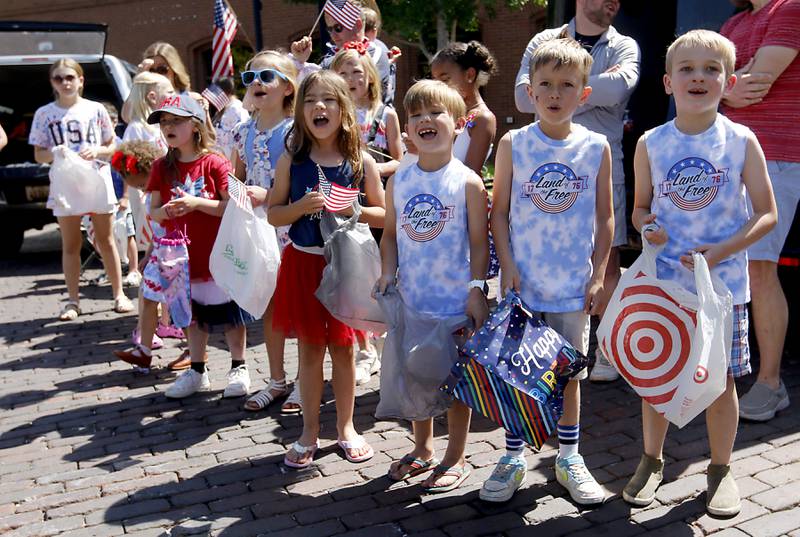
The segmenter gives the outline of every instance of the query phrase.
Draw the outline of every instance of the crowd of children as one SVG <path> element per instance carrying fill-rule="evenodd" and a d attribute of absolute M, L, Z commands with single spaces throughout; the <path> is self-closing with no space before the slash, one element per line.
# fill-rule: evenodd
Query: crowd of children
<path fill-rule="evenodd" d="M 256 53 L 240 74 L 249 118 L 228 129 L 226 155 L 217 152 L 208 112 L 175 71 L 175 59 L 154 51 L 150 66 L 170 63 L 162 75 L 149 69 L 137 76 L 125 112 L 128 125 L 123 139 L 151 141 L 161 153 L 141 191 L 127 189 L 138 227 L 150 229 L 149 238 L 177 229 L 188 235 L 192 322 L 187 329 L 189 362 L 171 369 L 187 368 L 166 391 L 166 397 L 181 398 L 211 387 L 206 367 L 208 331 L 222 328 L 232 356 L 224 397 L 249 395 L 251 381 L 246 362 L 246 325 L 255 321 L 212 280 L 208 261 L 234 176 L 246 185 L 248 195 L 279 234 L 282 255 L 276 290 L 262 320 L 269 366 L 268 385 L 247 399 L 244 408 L 256 412 L 284 397 L 282 412 L 303 414 L 303 431 L 284 456 L 285 466 L 302 469 L 312 464 L 318 445 L 325 351 L 332 357 L 338 443 L 348 461 L 358 464 L 375 453 L 353 424 L 355 386 L 380 369 L 378 335 L 357 331 L 333 317 L 314 295 L 326 266 L 319 215 L 326 203 L 318 181 L 361 190 L 361 216 L 380 243 L 382 265 L 375 296 L 396 288 L 408 310 L 440 320 L 466 315 L 474 329 L 488 318 L 489 223 L 501 269 L 500 295 L 512 290 L 580 352 L 588 353 L 590 318 L 603 310 L 603 282 L 615 228 L 613 201 L 611 148 L 605 137 L 574 123 L 572 117 L 593 91 L 588 84 L 592 58 L 576 40 L 558 37 L 539 45 L 530 57 L 528 97 L 536 112 L 535 122 L 505 134 L 497 144 L 491 207 L 481 176 L 495 143 L 497 121 L 480 94 L 496 70 L 494 57 L 481 42 L 450 43 L 432 58 L 432 80 L 417 81 L 403 97 L 404 118 L 394 108 L 394 72 L 387 47 L 374 39 L 377 13 L 366 8 L 352 30 L 324 14 L 337 49 L 318 66 L 307 63 L 312 43 L 307 37 L 291 45 L 292 54 L 269 50 Z M 645 133 L 637 145 L 634 225 L 651 243 L 666 246 L 658 257 L 660 277 L 679 280 L 691 289 L 692 252 L 702 252 L 712 272 L 731 289 L 734 299 L 734 330 L 727 390 L 706 410 L 712 461 L 708 469 L 707 511 L 716 515 L 735 515 L 742 506 L 729 464 L 738 422 L 734 378 L 749 373 L 746 303 L 749 299 L 745 249 L 775 226 L 776 210 L 763 155 L 753 133 L 716 112 L 724 91 L 735 83 L 733 44 L 717 33 L 697 29 L 678 38 L 667 51 L 665 89 L 675 99 L 676 119 Z M 87 137 L 68 141 L 86 159 L 103 158 L 113 152 L 113 135 L 105 109 L 79 96 L 83 79 L 79 64 L 62 59 L 50 70 L 57 101 L 37 111 L 31 136 L 39 160 L 46 163 L 76 121 Z M 456 400 L 447 411 L 449 438 L 443 458 L 435 458 L 432 416 L 402 416 L 413 422 L 414 449 L 388 467 L 388 476 L 398 482 L 430 471 L 422 486 L 431 493 L 454 490 L 471 474 L 464 455 L 469 436 L 470 408 Z M 564 389 L 564 411 L 557 428 L 556 478 L 578 504 L 602 503 L 606 496 L 579 454 L 581 372 Z M 668 422 L 642 401 L 644 454 L 622 497 L 633 505 L 649 505 L 663 476 L 663 445 Z M 686 210 L 660 194 L 674 164 L 690 157 L 708 161 L 727 175 L 712 202 Z M 155 336 L 169 333 L 168 308 L 158 315 L 159 294 L 143 284 L 134 349 L 117 353 L 120 358 L 143 369 L 151 367 Z M 506 432 L 506 451 L 479 492 L 485 502 L 506 502 L 527 479 L 523 441 Z M 78 219 L 59 215 L 64 241 L 64 270 L 70 297 L 60 317 L 66 321 L 80 315 L 77 282 Z M 110 215 L 93 215 L 103 260 L 112 283 L 117 312 L 132 309 L 121 291 L 118 257 L 109 242 Z M 292 391 L 284 367 L 285 338 L 298 339 L 299 373 Z M 379 381 L 387 391 L 398 379 L 385 375 Z M 69 130 L 55 139 L 54 123 Z M 555 172 L 565 181 L 538 180 Z"/>

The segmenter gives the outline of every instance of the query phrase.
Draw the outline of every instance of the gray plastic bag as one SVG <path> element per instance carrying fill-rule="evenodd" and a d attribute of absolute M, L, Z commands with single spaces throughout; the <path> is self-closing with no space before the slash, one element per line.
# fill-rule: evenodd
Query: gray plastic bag
<path fill-rule="evenodd" d="M 465 315 L 443 319 L 429 317 L 418 314 L 406 306 L 396 287 L 390 286 L 383 295 L 378 295 L 377 300 L 385 316 L 388 329 L 382 355 L 380 399 L 376 409 L 376 417 L 382 419 L 402 419 L 418 421 L 437 416 L 445 412 L 452 403 L 452 397 L 439 389 L 450 373 L 453 366 L 458 360 L 458 345 L 452 334 L 470 323 Z"/>
<path fill-rule="evenodd" d="M 372 288 L 381 275 L 381 261 L 378 246 L 371 233 L 367 224 L 357 222 L 362 210 L 358 204 L 354 202 L 354 214 L 348 219 L 324 210 L 319 226 L 324 240 L 324 255 L 327 263 L 319 286 L 315 293 L 317 298 L 336 319 L 355 329 L 382 333 L 386 330 L 383 313 L 377 302 L 372 296 Z"/>

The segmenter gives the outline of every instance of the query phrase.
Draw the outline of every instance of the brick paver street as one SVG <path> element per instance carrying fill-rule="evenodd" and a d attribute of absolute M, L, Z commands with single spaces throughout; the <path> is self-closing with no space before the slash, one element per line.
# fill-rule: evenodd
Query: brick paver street
<path fill-rule="evenodd" d="M 110 288 L 84 288 L 83 316 L 71 324 L 54 321 L 64 291 L 57 236 L 50 227 L 32 237 L 18 260 L 0 262 L 0 345 L 0 533 L 17 536 L 164 535 L 397 536 L 415 534 L 430 537 L 485 535 L 647 535 L 800 535 L 800 377 L 800 356 L 786 360 L 784 377 L 794 404 L 768 424 L 741 424 L 732 463 L 744 499 L 742 513 L 733 519 L 714 519 L 704 513 L 705 471 L 708 455 L 705 426 L 699 419 L 682 430 L 672 429 L 666 445 L 666 478 L 652 507 L 633 510 L 620 499 L 621 489 L 637 464 L 641 450 L 640 402 L 622 381 L 605 386 L 584 384 L 581 450 L 596 478 L 609 490 L 609 500 L 601 508 L 579 509 L 555 482 L 552 467 L 556 451 L 553 442 L 529 460 L 528 484 L 507 505 L 493 506 L 479 501 L 477 492 L 505 447 L 502 433 L 484 419 L 474 419 L 467 452 L 474 472 L 462 489 L 443 495 L 424 495 L 416 482 L 392 485 L 385 476 L 389 462 L 407 452 L 412 445 L 406 423 L 374 420 L 378 379 L 357 390 L 356 424 L 376 450 L 375 458 L 359 466 L 347 462 L 335 443 L 334 398 L 328 386 L 323 404 L 322 447 L 311 470 L 290 471 L 281 464 L 285 450 L 300 434 L 301 418 L 280 416 L 277 405 L 263 413 L 243 411 L 243 400 L 220 398 L 229 361 L 220 336 L 213 336 L 209 355 L 213 391 L 180 401 L 167 401 L 162 392 L 175 376 L 164 368 L 142 376 L 112 357 L 111 350 L 122 348 L 135 324 L 135 315 L 119 316 L 110 312 Z M 249 331 L 248 361 L 255 388 L 264 386 L 266 359 L 260 328 Z M 287 344 L 289 370 L 294 375 L 297 365 L 296 344 Z M 170 348 L 159 351 L 162 366 L 179 351 Z"/>

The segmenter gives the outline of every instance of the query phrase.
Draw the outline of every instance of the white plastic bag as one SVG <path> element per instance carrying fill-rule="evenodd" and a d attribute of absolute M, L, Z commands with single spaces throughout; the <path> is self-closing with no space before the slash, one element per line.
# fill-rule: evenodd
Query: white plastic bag
<path fill-rule="evenodd" d="M 64 146 L 57 146 L 52 150 L 54 159 L 49 171 L 50 183 L 50 197 L 47 206 L 52 209 L 57 216 L 70 216 L 94 213 L 101 214 L 107 214 L 112 212 L 116 202 L 109 164 L 98 160 L 88 161 L 82 158 L 75 152 Z"/>
<path fill-rule="evenodd" d="M 112 232 L 117 248 L 121 263 L 125 264 L 129 263 L 128 254 L 127 215 L 128 211 L 117 211 L 114 215 L 114 219 L 112 225 Z M 131 270 L 135 270 L 135 267 L 130 267 Z"/>
<path fill-rule="evenodd" d="M 622 276 L 597 330 L 598 344 L 605 356 L 637 393 L 667 419 L 681 428 L 711 405 L 725 390 L 732 343 L 732 294 L 718 277 L 712 276 L 703 254 L 693 254 L 696 295 L 674 281 L 658 279 L 656 275 L 656 256 L 660 250 L 643 238 L 643 250 L 640 256 Z"/>
<path fill-rule="evenodd" d="M 320 227 L 324 241 L 324 253 L 327 264 L 324 269 L 321 282 L 315 293 L 317 298 L 336 319 L 355 329 L 381 333 L 385 331 L 384 315 L 376 300 L 371 296 L 373 287 L 381 273 L 381 262 L 379 249 L 367 224 L 357 222 L 361 212 L 360 206 L 354 203 L 355 211 L 351 218 L 345 219 L 327 211 L 323 212 Z"/>
<path fill-rule="evenodd" d="M 263 315 L 275 290 L 280 259 L 276 231 L 267 221 L 265 212 L 259 207 L 253 209 L 250 200 L 245 197 L 243 206 L 232 197 L 226 207 L 210 257 L 209 264 L 210 271 L 216 284 L 227 292 L 236 303 L 248 313 L 257 318 Z"/>

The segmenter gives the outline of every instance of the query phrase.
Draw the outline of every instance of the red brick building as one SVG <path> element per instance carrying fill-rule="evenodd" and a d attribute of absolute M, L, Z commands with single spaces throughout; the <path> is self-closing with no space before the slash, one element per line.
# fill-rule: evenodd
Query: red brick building
<path fill-rule="evenodd" d="M 141 58 L 141 52 L 153 41 L 164 40 L 176 46 L 187 65 L 195 88 L 202 88 L 209 75 L 204 57 L 210 50 L 213 0 L 4 0 L 0 5 L 0 20 L 21 20 L 104 23 L 108 25 L 107 52 L 136 64 Z M 513 86 L 520 59 L 528 39 L 545 26 L 545 9 L 530 6 L 518 12 L 499 8 L 495 19 L 482 18 L 480 30 L 482 40 L 497 56 L 500 72 L 485 89 L 487 103 L 497 116 L 500 135 L 510 128 L 523 125 L 529 120 L 515 110 L 513 98 Z M 262 29 L 265 47 L 288 47 L 291 41 L 307 33 L 315 18 L 317 11 L 314 4 L 290 4 L 282 0 L 263 0 Z M 399 45 L 404 53 L 398 64 L 398 97 L 402 97 L 410 83 L 419 76 L 420 57 L 414 47 L 404 46 L 388 35 L 381 35 L 389 46 Z M 246 44 L 255 37 L 251 0 L 229 0 L 241 23 L 236 42 Z"/>

